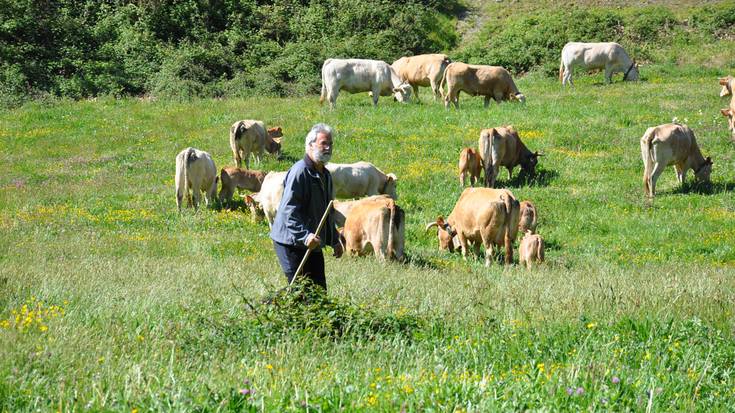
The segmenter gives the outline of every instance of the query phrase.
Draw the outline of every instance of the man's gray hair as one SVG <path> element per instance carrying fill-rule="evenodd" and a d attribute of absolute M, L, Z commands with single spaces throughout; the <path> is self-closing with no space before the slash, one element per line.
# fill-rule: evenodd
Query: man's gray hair
<path fill-rule="evenodd" d="M 314 125 L 311 129 L 306 136 L 305 141 L 305 152 L 308 152 L 310 144 L 315 142 L 319 133 L 327 133 L 330 137 L 334 138 L 333 131 L 331 127 L 323 123 L 319 123 Z"/>

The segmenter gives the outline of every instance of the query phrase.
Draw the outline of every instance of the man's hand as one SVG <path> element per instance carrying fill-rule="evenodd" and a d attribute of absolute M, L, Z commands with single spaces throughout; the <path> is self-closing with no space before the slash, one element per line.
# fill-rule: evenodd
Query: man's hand
<path fill-rule="evenodd" d="M 314 249 L 320 247 L 321 241 L 321 240 L 318 235 L 311 233 L 307 238 L 306 245 L 308 249 Z"/>
<path fill-rule="evenodd" d="M 343 247 L 341 243 L 337 243 L 337 244 L 333 246 L 333 256 L 336 258 L 340 258 L 343 254 Z"/>

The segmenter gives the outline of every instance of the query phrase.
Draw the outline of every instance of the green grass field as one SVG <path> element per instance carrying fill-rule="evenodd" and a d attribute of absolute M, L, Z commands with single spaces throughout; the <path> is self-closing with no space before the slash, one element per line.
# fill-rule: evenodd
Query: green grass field
<path fill-rule="evenodd" d="M 373 109 L 367 96 L 341 94 L 334 113 L 318 105 L 317 98 L 141 102 L 137 100 L 106 100 L 27 105 L 0 114 L 0 411 L 331 411 L 652 410 L 730 410 L 735 402 L 735 278 L 735 151 L 719 109 L 727 104 L 718 97 L 717 72 L 655 65 L 642 69 L 643 82 L 601 85 L 602 76 L 576 77 L 576 90 L 562 90 L 556 81 L 531 74 L 516 81 L 528 104 L 504 104 L 483 109 L 481 98 L 460 97 L 461 111 L 446 110 L 422 88 L 423 104 L 400 105 L 385 98 Z M 177 215 L 174 194 L 174 156 L 189 145 L 212 153 L 218 168 L 233 163 L 228 144 L 229 125 L 247 117 L 284 127 L 285 159 L 266 158 L 260 169 L 285 170 L 303 154 L 303 138 L 312 124 L 325 121 L 336 129 L 334 163 L 366 160 L 399 177 L 399 203 L 406 211 L 407 264 L 379 264 L 372 258 L 326 258 L 330 303 L 312 308 L 267 308 L 256 303 L 285 284 L 263 221 L 252 223 L 248 212 L 207 209 Z M 500 181 L 520 199 L 534 201 L 540 213 L 539 233 L 547 240 L 547 264 L 533 271 L 500 265 L 484 268 L 482 259 L 469 260 L 437 250 L 436 234 L 423 232 L 425 223 L 449 212 L 461 192 L 456 171 L 460 148 L 475 145 L 481 128 L 513 124 L 528 147 L 544 152 L 537 179 L 524 183 L 501 172 Z M 639 140 L 647 127 L 671 121 L 674 116 L 694 129 L 704 155 L 714 159 L 711 185 L 676 184 L 673 167 L 662 176 L 654 202 L 644 200 Z"/>

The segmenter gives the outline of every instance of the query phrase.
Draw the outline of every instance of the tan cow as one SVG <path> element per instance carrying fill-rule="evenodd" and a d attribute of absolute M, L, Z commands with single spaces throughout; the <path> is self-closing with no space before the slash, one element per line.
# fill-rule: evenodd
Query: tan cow
<path fill-rule="evenodd" d="M 259 192 L 266 175 L 264 171 L 250 170 L 234 167 L 223 167 L 220 173 L 220 179 L 222 187 L 219 194 L 220 203 L 221 202 L 229 207 L 232 201 L 232 198 L 236 189 L 246 189 L 255 192 Z"/>
<path fill-rule="evenodd" d="M 201 192 L 205 192 L 205 201 L 208 207 L 214 203 L 216 195 L 218 178 L 216 172 L 216 168 L 211 156 L 208 152 L 189 147 L 177 154 L 176 159 L 175 185 L 176 189 L 176 201 L 179 212 L 181 212 L 181 203 L 185 196 L 187 201 L 187 206 L 197 209 L 200 202 Z M 193 190 L 190 196 L 189 189 Z"/>
<path fill-rule="evenodd" d="M 395 259 L 400 261 L 404 260 L 404 245 L 405 215 L 402 209 L 396 205 L 394 200 L 386 196 L 376 196 L 359 200 L 353 205 L 346 218 L 342 234 L 345 241 L 345 251 L 351 255 L 362 256 L 370 252 L 371 247 L 378 260 Z"/>
<path fill-rule="evenodd" d="M 508 178 L 511 179 L 513 167 L 520 164 L 522 172 L 530 176 L 534 176 L 536 166 L 538 162 L 538 157 L 543 155 L 536 152 L 531 152 L 521 141 L 517 131 L 511 126 L 500 127 L 487 129 L 482 130 L 480 136 L 478 143 L 480 155 L 485 168 L 485 187 L 494 187 L 500 167 L 503 166 L 508 170 Z"/>
<path fill-rule="evenodd" d="M 541 236 L 537 234 L 532 234 L 530 230 L 525 233 L 525 236 L 521 239 L 519 247 L 519 264 L 524 265 L 528 268 L 531 268 L 535 264 L 543 263 L 544 259 L 544 242 Z"/>
<path fill-rule="evenodd" d="M 363 201 L 389 198 L 389 195 L 381 194 L 359 199 L 351 200 L 346 200 L 342 201 L 338 200 L 334 200 L 333 207 L 334 208 L 333 217 L 334 224 L 338 227 L 344 227 L 346 218 L 354 207 Z"/>
<path fill-rule="evenodd" d="M 419 94 L 419 86 L 428 87 L 430 86 L 435 100 L 441 97 L 439 88 L 445 69 L 451 62 L 447 55 L 441 54 L 426 54 L 414 56 L 403 57 L 395 61 L 391 66 L 398 75 L 404 82 L 408 82 L 412 87 L 417 101 Z"/>
<path fill-rule="evenodd" d="M 710 157 L 704 158 L 697 144 L 694 133 L 688 126 L 679 124 L 665 124 L 648 128 L 640 141 L 642 158 L 644 165 L 644 173 L 643 177 L 645 194 L 650 197 L 655 197 L 655 188 L 657 179 L 668 165 L 674 165 L 679 183 L 683 185 L 688 169 L 693 169 L 696 181 L 709 181 L 712 168 L 712 161 Z"/>
<path fill-rule="evenodd" d="M 532 202 L 528 201 L 521 201 L 520 204 L 520 217 L 518 230 L 522 235 L 528 231 L 535 233 L 537 225 L 537 220 L 538 220 L 536 207 Z"/>
<path fill-rule="evenodd" d="M 473 244 L 477 253 L 481 245 L 485 247 L 485 265 L 489 266 L 492 260 L 494 246 L 505 246 L 505 261 L 506 265 L 512 264 L 513 250 L 512 244 L 517 235 L 519 219 L 519 203 L 510 191 L 503 189 L 481 188 L 466 188 L 462 193 L 453 210 L 446 221 L 440 216 L 436 221 L 428 224 L 426 230 L 434 226 L 438 227 L 438 236 L 440 249 L 454 250 L 453 238 L 457 237 L 462 250 L 463 258 L 467 258 L 469 244 Z"/>
<path fill-rule="evenodd" d="M 465 184 L 465 178 L 469 176 L 470 185 L 473 186 L 477 183 L 480 178 L 482 167 L 482 161 L 479 153 L 472 148 L 467 147 L 462 149 L 460 153 L 459 161 L 458 165 L 460 185 L 464 188 Z"/>
<path fill-rule="evenodd" d="M 461 90 L 473 96 L 478 95 L 484 96 L 484 106 L 488 108 L 491 97 L 498 103 L 504 100 L 517 100 L 525 103 L 525 96 L 519 92 L 510 74 L 506 69 L 496 66 L 470 65 L 459 62 L 452 62 L 445 70 L 440 89 L 443 95 L 446 109 L 452 102 L 458 110 L 458 98 Z M 447 86 L 447 91 L 444 95 L 444 86 L 445 82 Z"/>
<path fill-rule="evenodd" d="M 269 228 L 273 224 L 284 190 L 284 183 L 287 171 L 281 172 L 269 172 L 265 177 L 262 183 L 260 192 L 256 193 L 251 196 L 246 197 L 245 203 L 256 216 L 258 210 L 262 210 L 268 222 Z"/>
<path fill-rule="evenodd" d="M 272 154 L 280 154 L 283 133 L 281 127 L 271 128 L 266 130 L 265 125 L 262 121 L 250 120 L 241 120 L 232 125 L 230 131 L 230 144 L 236 166 L 240 167 L 243 158 L 245 160 L 246 168 L 249 169 L 251 153 L 256 158 L 256 162 L 259 163 L 265 151 Z"/>

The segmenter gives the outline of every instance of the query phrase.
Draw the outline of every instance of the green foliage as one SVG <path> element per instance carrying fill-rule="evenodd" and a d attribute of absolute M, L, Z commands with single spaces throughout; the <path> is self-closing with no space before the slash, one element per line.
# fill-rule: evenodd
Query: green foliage
<path fill-rule="evenodd" d="M 102 95 L 136 95 L 151 93 L 166 97 L 216 96 L 257 94 L 276 95 L 301 95 L 318 91 L 321 63 L 328 57 L 364 57 L 390 61 L 402 55 L 447 50 L 455 46 L 457 38 L 447 13 L 456 2 L 408 2 L 340 0 L 301 1 L 277 0 L 263 2 L 224 0 L 209 1 L 187 0 L 173 3 L 154 1 L 132 2 L 64 1 L 60 2 L 21 0 L 0 8 L 0 61 L 14 69 L 3 76 L 3 89 L 12 95 L 3 99 L 3 105 L 17 104 L 29 96 L 29 89 L 75 98 Z M 22 90 L 18 88 L 18 81 L 27 84 Z"/>
<path fill-rule="evenodd" d="M 694 27 L 699 29 L 717 38 L 732 38 L 735 34 L 735 3 L 728 3 L 716 6 L 708 6 L 704 7 L 698 12 L 693 14 L 690 20 L 690 24 Z"/>

